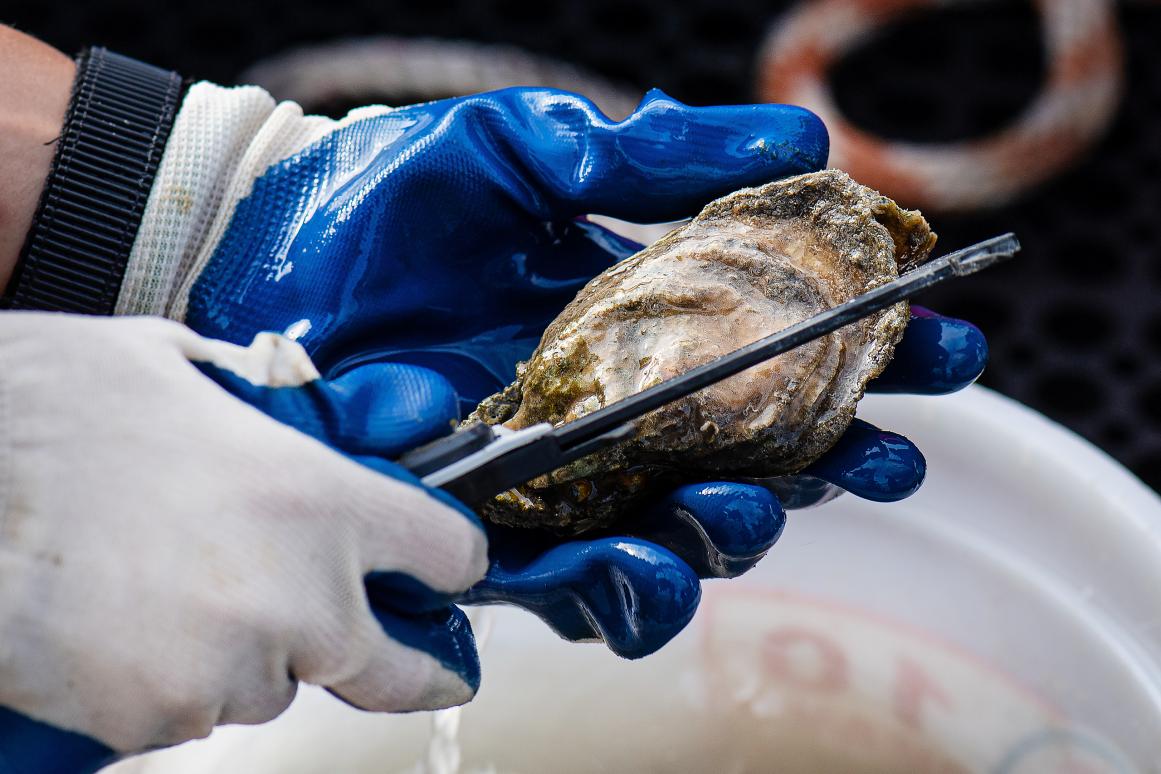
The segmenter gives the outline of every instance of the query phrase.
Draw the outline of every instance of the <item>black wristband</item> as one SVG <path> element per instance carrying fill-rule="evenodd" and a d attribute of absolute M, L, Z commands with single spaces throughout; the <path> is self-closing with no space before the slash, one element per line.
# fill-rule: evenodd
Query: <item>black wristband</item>
<path fill-rule="evenodd" d="M 178 75 L 93 46 L 78 57 L 76 79 L 53 164 L 20 257 L 0 307 L 106 315 L 113 312 L 149 193 L 184 91 L 184 82 Z"/>

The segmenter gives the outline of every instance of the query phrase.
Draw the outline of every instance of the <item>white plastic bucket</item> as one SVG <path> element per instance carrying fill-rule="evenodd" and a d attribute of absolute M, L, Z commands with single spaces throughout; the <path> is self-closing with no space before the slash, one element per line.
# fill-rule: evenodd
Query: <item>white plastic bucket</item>
<path fill-rule="evenodd" d="M 786 533 L 767 559 L 741 580 L 707 582 L 702 606 L 690 627 L 660 653 L 639 662 L 623 662 L 597 646 L 564 644 L 526 613 L 500 608 L 483 652 L 484 681 L 479 697 L 458 716 L 442 716 L 443 734 L 431 743 L 431 715 L 379 716 L 353 711 L 316 689 L 305 689 L 285 716 L 261 728 L 221 728 L 209 739 L 121 764 L 120 772 L 370 773 L 416 771 L 420 760 L 465 772 L 980 772 L 1076 774 L 1161 770 L 1161 500 L 1099 450 L 1015 402 L 978 387 L 945 398 L 870 397 L 860 405 L 860 416 L 915 439 L 929 460 L 928 480 L 918 495 L 900 504 L 872 504 L 847 496 L 817 509 L 792 513 Z M 459 723 L 458 741 L 451 743 L 449 726 Z"/>

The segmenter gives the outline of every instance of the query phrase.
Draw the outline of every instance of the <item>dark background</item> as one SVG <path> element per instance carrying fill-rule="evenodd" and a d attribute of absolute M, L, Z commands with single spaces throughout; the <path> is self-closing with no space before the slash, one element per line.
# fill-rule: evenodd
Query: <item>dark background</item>
<path fill-rule="evenodd" d="M 1026 247 L 1020 261 L 923 296 L 922 303 L 980 324 L 992 344 L 992 362 L 982 381 L 1066 424 L 1120 459 L 1155 489 L 1161 489 L 1161 303 L 1161 184 L 1161 5 L 1141 2 L 1118 6 L 1126 54 L 1126 92 L 1111 130 L 1078 164 L 1009 207 L 966 215 L 931 217 L 945 250 L 1005 231 L 1015 231 Z M 76 0 L 0 0 L 0 18 L 69 52 L 93 42 L 201 78 L 230 84 L 252 62 L 304 43 L 375 34 L 452 38 L 509 44 L 571 62 L 633 88 L 659 87 L 692 105 L 752 101 L 756 52 L 768 28 L 789 2 L 634 0 L 627 2 L 361 0 L 317 3 L 223 0 L 84 2 Z M 987 2 L 920 15 L 896 24 L 852 53 L 833 70 L 831 82 L 842 109 L 854 124 L 888 137 L 920 141 L 951 141 L 998 129 L 1018 114 L 1040 87 L 1045 68 L 1037 16 L 1030 2 Z"/>

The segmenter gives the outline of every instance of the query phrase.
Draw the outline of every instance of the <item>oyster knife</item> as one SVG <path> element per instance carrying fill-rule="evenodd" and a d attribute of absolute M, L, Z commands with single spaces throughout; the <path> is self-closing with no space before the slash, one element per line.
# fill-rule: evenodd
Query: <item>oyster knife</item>
<path fill-rule="evenodd" d="M 970 275 L 1011 257 L 1021 248 L 1014 234 L 1009 233 L 986 240 L 931 261 L 857 297 L 700 366 L 559 427 L 544 422 L 518 430 L 478 423 L 408 452 L 396 461 L 428 485 L 443 489 L 472 507 L 479 505 L 498 494 L 587 455 L 633 436 L 636 420 L 644 414 L 901 301 L 946 279 Z"/>

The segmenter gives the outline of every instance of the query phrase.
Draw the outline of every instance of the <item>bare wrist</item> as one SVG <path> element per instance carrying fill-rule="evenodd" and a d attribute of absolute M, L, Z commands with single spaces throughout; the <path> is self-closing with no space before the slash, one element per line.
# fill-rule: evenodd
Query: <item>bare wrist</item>
<path fill-rule="evenodd" d="M 15 268 L 51 166 L 70 96 L 75 70 L 73 60 L 50 46 L 9 28 L 0 26 L 0 71 L 6 74 L 0 81 L 0 294 L 6 288 Z"/>

